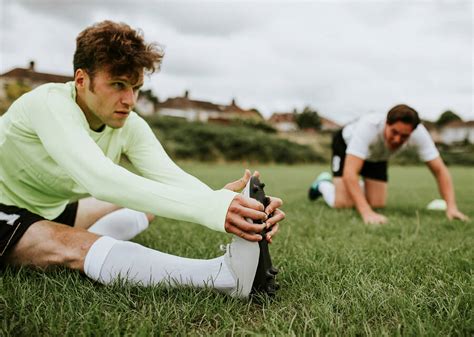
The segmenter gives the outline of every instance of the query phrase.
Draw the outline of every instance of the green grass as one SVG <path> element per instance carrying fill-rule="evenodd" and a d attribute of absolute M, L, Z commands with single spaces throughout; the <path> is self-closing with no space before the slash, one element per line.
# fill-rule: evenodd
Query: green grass
<path fill-rule="evenodd" d="M 60 269 L 45 273 L 26 269 L 16 270 L 8 268 L 0 273 L 0 335 L 102 336 L 149 335 L 366 335 L 433 335 L 440 336 L 453 335 L 470 336 L 474 335 L 473 292 L 474 231 L 473 223 L 449 222 L 442 213 L 428 211 L 423 209 L 429 201 L 438 197 L 436 185 L 428 170 L 422 167 L 394 167 L 390 168 L 389 205 L 383 212 L 391 221 L 385 226 L 365 226 L 354 211 L 331 210 L 320 200 L 311 204 L 306 197 L 307 187 L 315 176 L 327 166 L 260 166 L 260 171 L 268 194 L 282 197 L 287 218 L 281 225 L 281 231 L 271 247 L 273 262 L 281 269 L 278 278 L 281 288 L 276 299 L 258 304 L 235 300 L 206 289 L 153 287 L 148 288 L 125 285 L 103 286 L 95 283 L 78 273 Z M 219 255 L 218 245 L 231 239 L 227 235 L 210 231 L 201 226 L 158 218 L 149 230 L 137 237 L 135 241 L 159 250 L 187 257 L 210 258 Z M 217 189 L 244 173 L 241 165 L 213 165 L 187 163 L 182 166 Z M 454 179 L 459 208 L 474 219 L 473 168 L 450 168 Z"/>

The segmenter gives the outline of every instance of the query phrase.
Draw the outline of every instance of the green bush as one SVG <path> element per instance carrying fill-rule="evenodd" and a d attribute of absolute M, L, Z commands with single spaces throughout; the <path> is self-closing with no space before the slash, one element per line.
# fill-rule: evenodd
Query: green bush
<path fill-rule="evenodd" d="M 170 156 L 176 159 L 187 159 L 205 161 L 215 161 L 219 160 L 232 161 L 245 161 L 267 163 L 284 163 L 288 164 L 318 162 L 323 162 L 325 158 L 307 146 L 298 144 L 285 140 L 261 130 L 246 126 L 226 126 L 186 121 L 178 118 L 154 116 L 147 119 Z"/>
<path fill-rule="evenodd" d="M 457 145 L 437 145 L 438 149 L 443 160 L 447 165 L 465 165 L 470 166 L 474 165 L 474 144 L 459 144 Z M 419 158 L 416 148 L 410 147 L 395 155 L 389 162 L 401 165 L 411 165 L 424 164 Z"/>

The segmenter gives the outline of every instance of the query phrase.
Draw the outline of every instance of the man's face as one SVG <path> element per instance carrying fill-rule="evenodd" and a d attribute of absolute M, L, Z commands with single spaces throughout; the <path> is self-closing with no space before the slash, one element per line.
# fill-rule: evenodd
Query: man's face
<path fill-rule="evenodd" d="M 133 108 L 137 99 L 139 89 L 143 83 L 143 71 L 139 76 L 138 80 L 132 83 L 129 75 L 117 76 L 112 76 L 106 71 L 102 70 L 96 72 L 92 80 L 86 72 L 79 69 L 76 73 L 77 102 L 83 111 L 89 123 L 91 129 L 96 130 L 100 129 L 105 124 L 112 128 L 119 128 L 123 127 L 130 112 Z"/>
<path fill-rule="evenodd" d="M 391 125 L 385 124 L 384 134 L 385 142 L 390 151 L 394 151 L 398 149 L 406 142 L 413 131 L 413 128 L 411 124 L 403 123 L 405 122 L 398 121 Z"/>

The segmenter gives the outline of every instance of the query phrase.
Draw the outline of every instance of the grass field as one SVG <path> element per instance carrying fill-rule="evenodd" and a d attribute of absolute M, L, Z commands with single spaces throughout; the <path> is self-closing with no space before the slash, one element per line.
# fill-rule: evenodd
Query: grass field
<path fill-rule="evenodd" d="M 365 226 L 354 211 L 331 210 L 321 200 L 311 204 L 306 197 L 307 187 L 317 173 L 326 166 L 258 166 L 266 186 L 266 193 L 284 198 L 287 217 L 271 248 L 274 264 L 281 268 L 278 278 L 281 288 L 276 299 L 258 304 L 231 299 L 207 289 L 173 288 L 158 287 L 147 288 L 124 285 L 104 286 L 95 283 L 78 273 L 60 269 L 45 273 L 25 269 L 21 270 L 6 269 L 0 272 L 0 336 L 19 335 L 27 336 L 46 335 L 50 336 L 197 335 L 370 335 L 444 336 L 449 335 L 473 336 L 474 332 L 473 293 L 474 223 L 449 222 L 442 213 L 423 210 L 427 203 L 438 196 L 434 180 L 424 167 L 390 167 L 389 206 L 382 212 L 389 217 L 390 223 L 383 226 Z M 210 231 L 202 226 L 158 218 L 149 229 L 133 241 L 173 254 L 196 258 L 210 258 L 222 254 L 218 249 L 219 244 L 231 240 L 228 235 Z M 244 167 L 237 165 L 210 165 L 185 163 L 183 167 L 216 188 L 240 177 Z M 460 209 L 474 219 L 473 168 L 454 167 L 450 169 L 454 179 Z"/>

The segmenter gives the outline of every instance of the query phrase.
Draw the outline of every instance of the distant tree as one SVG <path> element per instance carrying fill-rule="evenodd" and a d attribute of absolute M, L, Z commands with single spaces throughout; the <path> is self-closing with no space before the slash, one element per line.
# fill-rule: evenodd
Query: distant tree
<path fill-rule="evenodd" d="M 311 128 L 316 130 L 321 128 L 321 120 L 317 111 L 308 106 L 306 107 L 305 107 L 301 113 L 297 113 L 295 110 L 295 121 L 299 128 L 302 129 L 307 129 Z"/>
<path fill-rule="evenodd" d="M 457 120 L 462 120 L 457 114 L 450 110 L 447 110 L 440 115 L 439 119 L 435 122 L 437 126 L 441 126 L 445 125 L 450 122 Z"/>
<path fill-rule="evenodd" d="M 25 93 L 31 90 L 31 86 L 26 84 L 21 81 L 16 81 L 4 84 L 5 98 L 0 100 L 0 115 L 6 112 L 10 105 L 18 98 Z"/>
<path fill-rule="evenodd" d="M 30 91 L 32 90 L 31 86 L 30 86 L 26 84 L 21 81 L 14 81 L 16 82 L 6 83 L 5 86 L 5 92 L 7 97 L 10 102 L 12 102 L 18 98 L 25 93 Z"/>
<path fill-rule="evenodd" d="M 140 90 L 139 95 L 142 96 L 146 97 L 147 99 L 148 100 L 153 103 L 156 104 L 159 102 L 159 98 L 158 97 L 154 95 L 153 91 L 150 89 L 146 89 L 148 90 Z"/>

